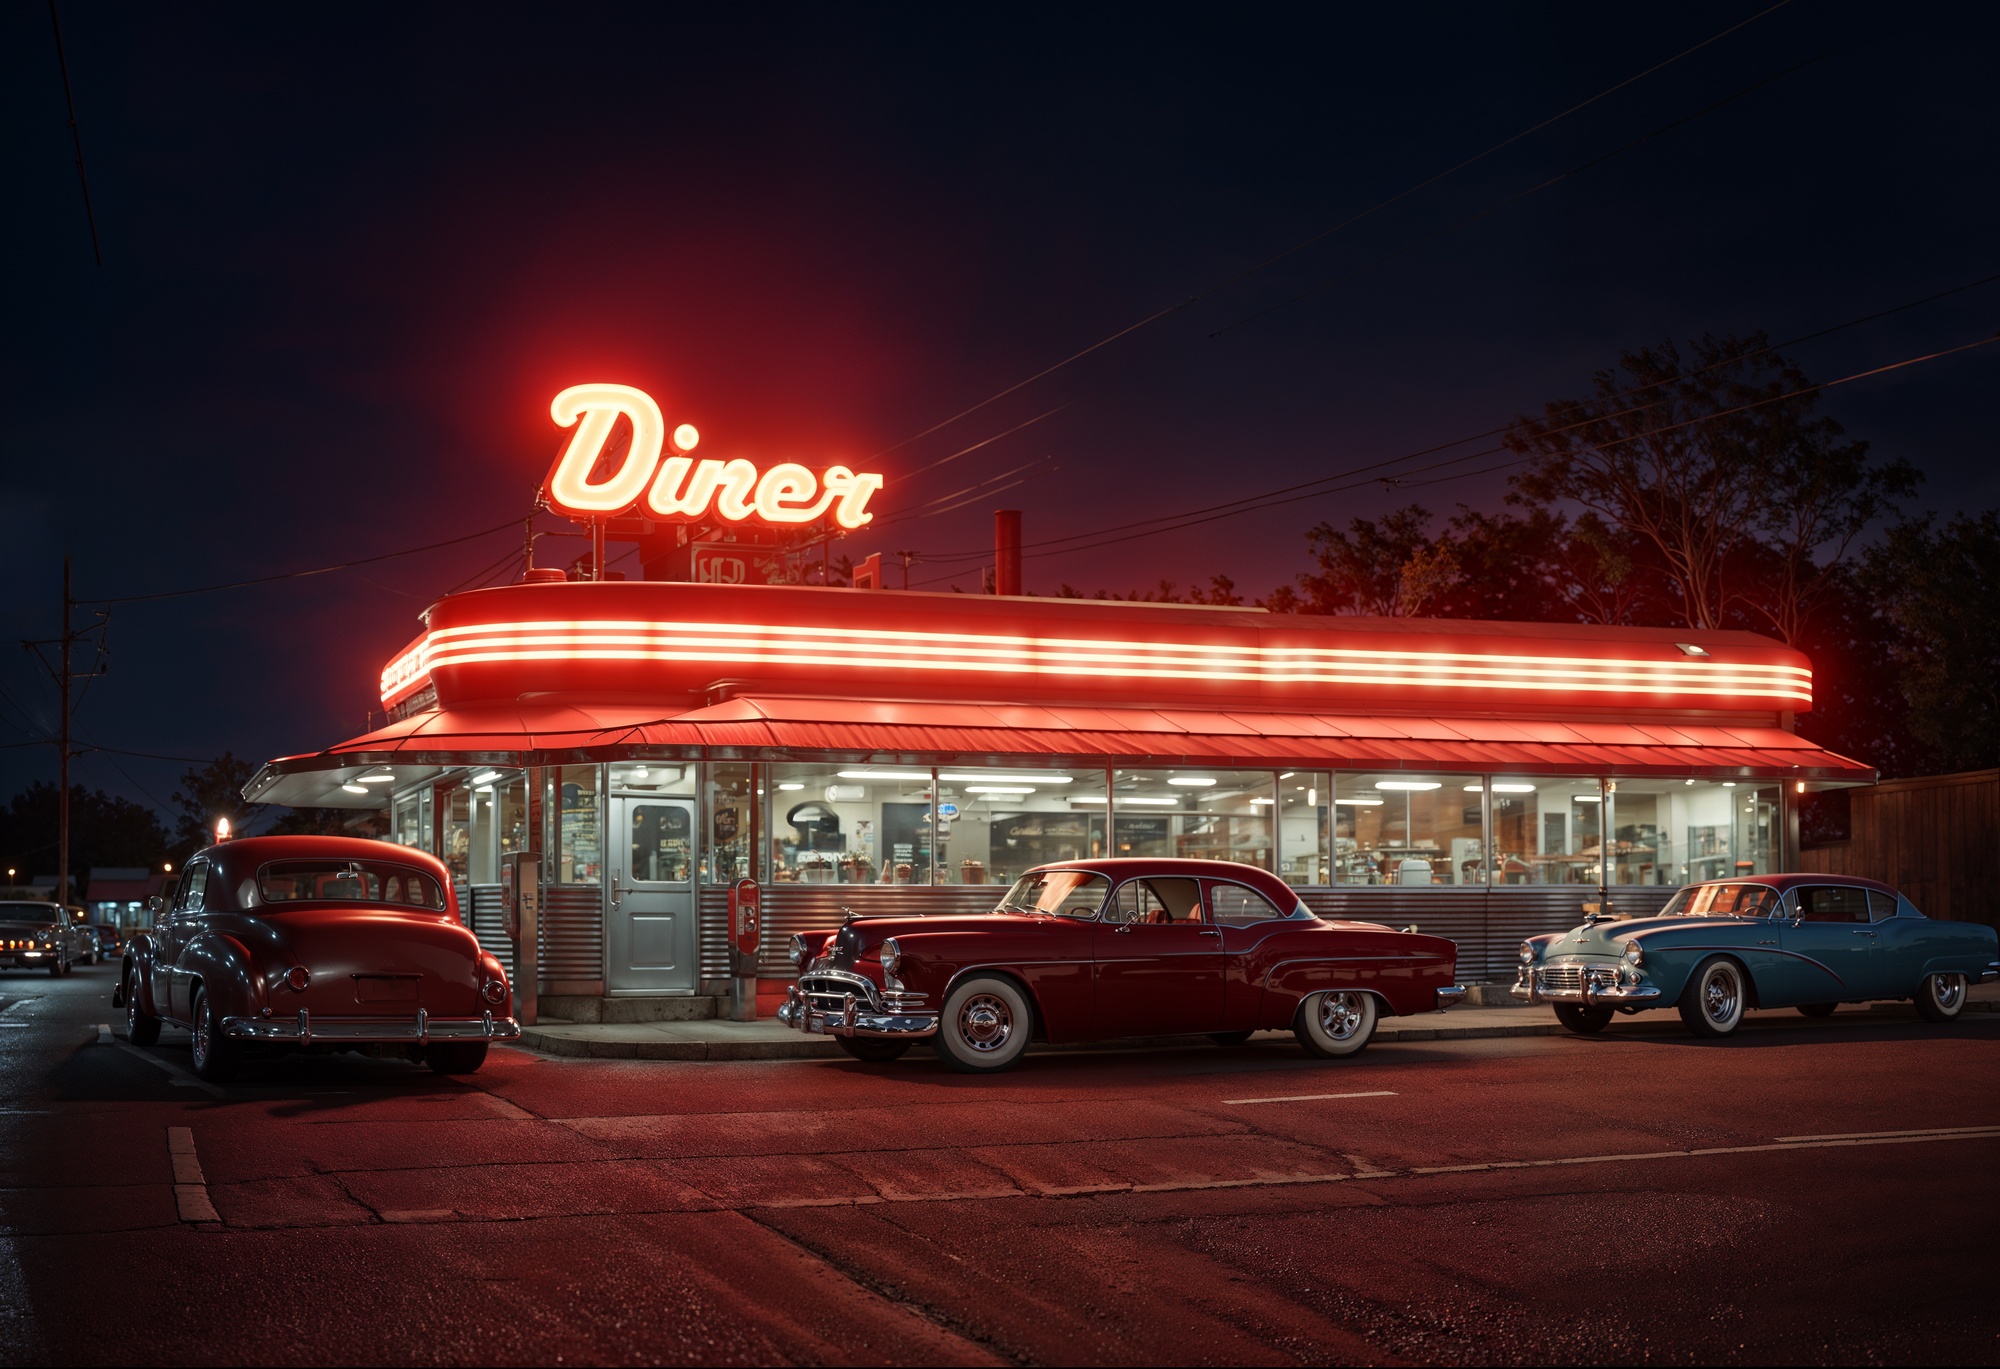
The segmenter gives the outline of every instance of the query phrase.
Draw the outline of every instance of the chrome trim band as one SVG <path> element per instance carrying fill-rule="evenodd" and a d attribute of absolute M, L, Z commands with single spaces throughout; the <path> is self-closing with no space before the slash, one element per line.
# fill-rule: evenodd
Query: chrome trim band
<path fill-rule="evenodd" d="M 296 1043 L 303 1046 L 326 1042 L 427 1044 L 436 1041 L 485 1040 L 514 1040 L 522 1034 L 519 1024 L 512 1018 L 494 1018 L 489 1012 L 478 1018 L 437 1019 L 421 1011 L 416 1019 L 382 1018 L 312 1018 L 302 1010 L 296 1020 L 256 1019 L 229 1016 L 222 1020 L 222 1033 L 231 1039 Z"/>
<path fill-rule="evenodd" d="M 1455 984 L 1447 988 L 1436 989 L 1436 1009 L 1441 1012 L 1460 1003 L 1468 996 L 1466 986 Z"/>
<path fill-rule="evenodd" d="M 936 1013 L 888 1013 L 865 1011 L 856 996 L 847 995 L 839 1012 L 827 1012 L 814 1008 L 794 985 L 776 1015 L 780 1024 L 811 1034 L 866 1038 L 915 1039 L 933 1036 L 939 1027 Z"/>

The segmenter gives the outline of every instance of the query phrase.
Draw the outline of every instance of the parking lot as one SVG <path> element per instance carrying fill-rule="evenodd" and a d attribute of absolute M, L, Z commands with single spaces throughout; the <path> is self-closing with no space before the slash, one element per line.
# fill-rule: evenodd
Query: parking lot
<path fill-rule="evenodd" d="M 0 981 L 5 1232 L 0 1329 L 9 1362 L 899 1362 L 1469 1362 L 1561 1360 L 1990 1362 L 1999 1343 L 1983 1213 L 1998 1196 L 2000 1018 L 1985 1013 L 1943 1030 L 1900 1020 L 1757 1027 L 1722 1047 L 1662 1034 L 1382 1043 L 1351 1063 L 1314 1063 L 1288 1044 L 1039 1054 L 1003 1078 L 955 1076 L 922 1052 L 886 1068 L 826 1060 L 726 1063 L 560 1060 L 504 1049 L 469 1083 L 353 1055 L 258 1063 L 226 1091 L 193 1081 L 179 1033 L 142 1052 L 108 1032 L 111 967 Z"/>

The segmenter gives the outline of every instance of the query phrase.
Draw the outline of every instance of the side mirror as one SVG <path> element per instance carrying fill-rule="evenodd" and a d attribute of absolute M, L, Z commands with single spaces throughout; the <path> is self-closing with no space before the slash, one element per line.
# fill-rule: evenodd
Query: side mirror
<path fill-rule="evenodd" d="M 148 913 L 156 917 L 163 910 L 164 904 L 163 897 L 157 895 L 149 897 L 146 901 L 146 906 Z"/>

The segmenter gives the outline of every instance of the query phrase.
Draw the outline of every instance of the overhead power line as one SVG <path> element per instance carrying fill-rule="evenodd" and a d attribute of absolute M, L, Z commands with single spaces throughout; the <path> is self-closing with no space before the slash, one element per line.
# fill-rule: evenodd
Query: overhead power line
<path fill-rule="evenodd" d="M 1181 530 L 1267 508 L 1319 497 L 1380 482 L 1381 477 L 1367 477 L 1298 494 L 1287 490 L 1190 512 L 1162 525 L 1110 536 L 1077 533 L 1074 544 L 1051 550 L 1023 551 L 1024 557 L 1042 558 L 1065 555 Z M 1615 446 L 1721 418 L 1999 343 L 2000 332 L 1983 338 L 1864 370 L 1830 381 L 1811 384 L 1786 393 L 1632 434 L 1605 446 Z M 1398 479 L 1497 453 L 1505 448 L 1492 448 L 1406 471 Z M 1481 474 L 1488 474 L 1526 463 L 1529 457 L 1516 457 L 1475 472 L 1454 472 L 1452 476 L 1414 483 L 1429 484 Z M 962 570 L 918 584 L 944 583 L 968 572 Z M 1115 528 L 1100 530 L 1106 533 L 1121 531 Z"/>
<path fill-rule="evenodd" d="M 75 159 L 96 265 L 102 266 L 101 250 L 88 185 L 72 90 L 61 32 L 56 0 L 49 0 L 49 10 L 64 90 L 70 130 L 72 134 Z"/>
<path fill-rule="evenodd" d="M 1651 66 L 1408 187 L 1252 265 L 1199 290 L 1116 331 L 935 424 L 875 453 L 875 459 L 927 437 L 1065 368 L 1082 359 L 1257 274 L 1473 166 L 1495 154 L 1724 39 L 1788 5 L 1790 0 L 1782 0 Z"/>

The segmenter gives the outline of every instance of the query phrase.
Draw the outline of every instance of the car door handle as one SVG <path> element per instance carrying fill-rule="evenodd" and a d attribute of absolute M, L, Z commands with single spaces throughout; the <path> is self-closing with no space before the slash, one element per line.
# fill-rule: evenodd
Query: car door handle
<path fill-rule="evenodd" d="M 1852 934 L 1870 937 L 1872 938 L 1876 935 L 1872 930 L 1852 929 Z"/>
<path fill-rule="evenodd" d="M 1197 933 L 1204 936 L 1219 937 L 1221 933 L 1219 928 L 1200 928 Z"/>

